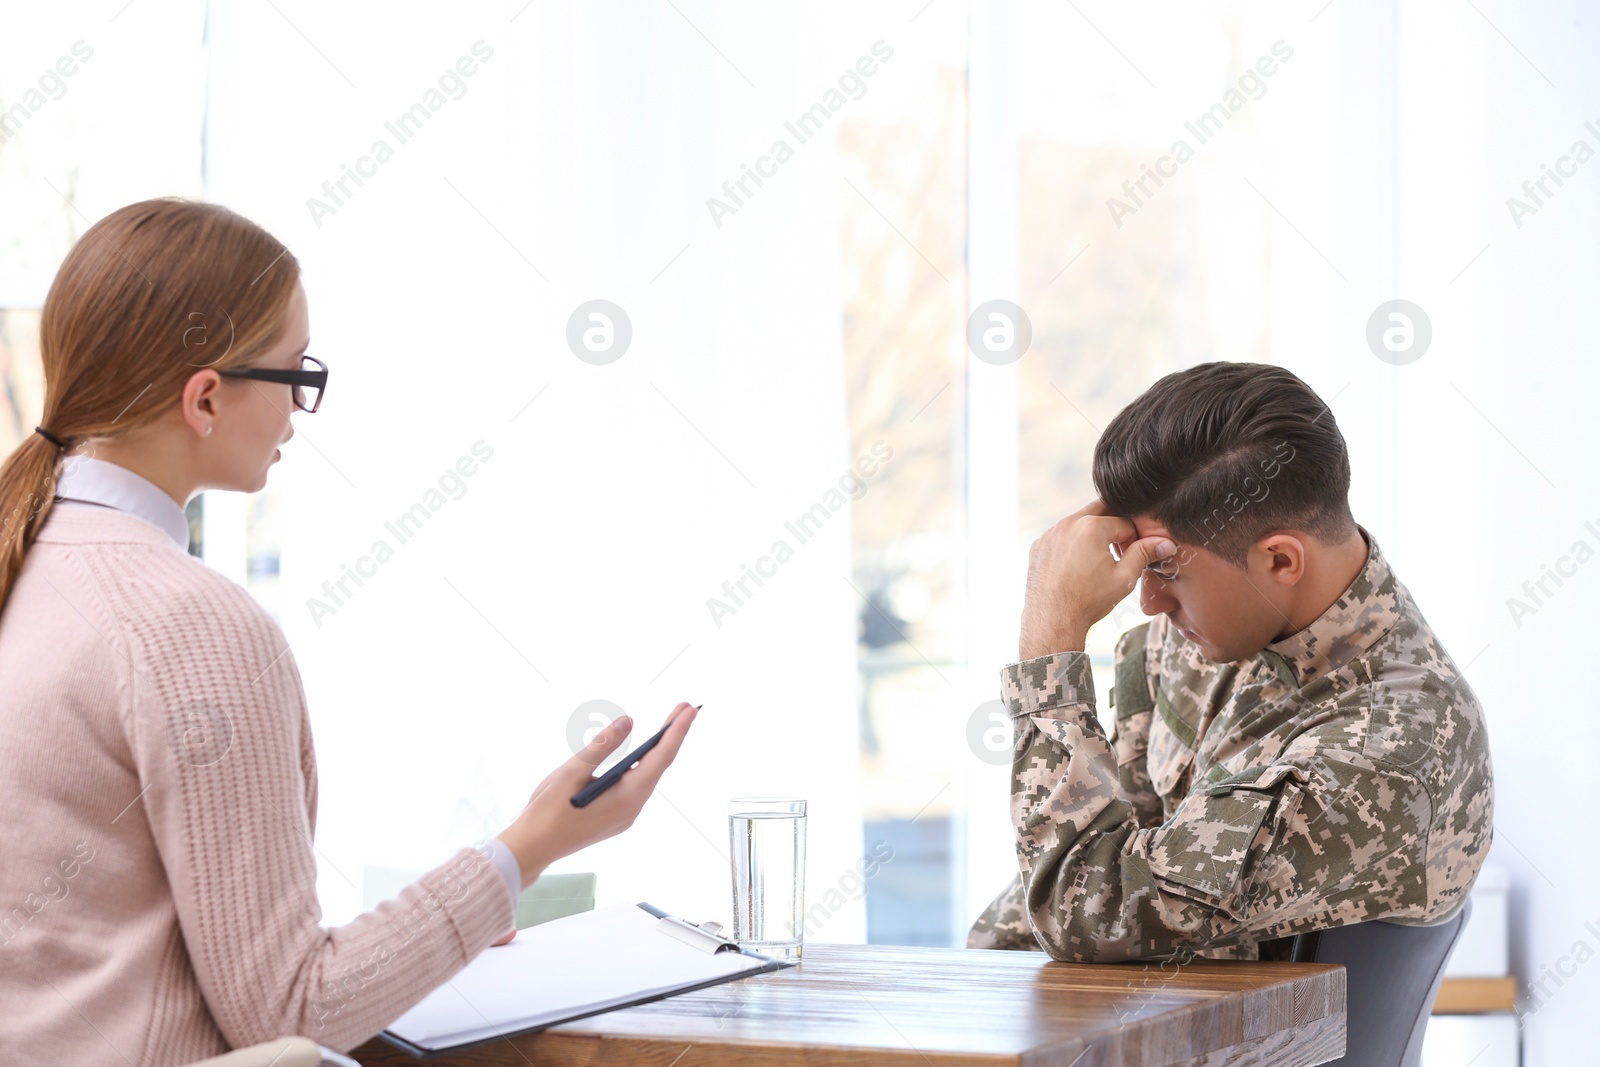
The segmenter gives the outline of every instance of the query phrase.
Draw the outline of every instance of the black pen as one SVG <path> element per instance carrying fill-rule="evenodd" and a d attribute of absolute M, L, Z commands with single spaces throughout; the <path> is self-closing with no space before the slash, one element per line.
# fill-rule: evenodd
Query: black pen
<path fill-rule="evenodd" d="M 603 775 L 593 780 L 569 799 L 574 807 L 583 808 L 613 785 L 644 756 L 657 745 L 671 724 L 670 720 L 666 725 L 626 756 Z M 697 712 L 704 705 L 696 706 Z"/>

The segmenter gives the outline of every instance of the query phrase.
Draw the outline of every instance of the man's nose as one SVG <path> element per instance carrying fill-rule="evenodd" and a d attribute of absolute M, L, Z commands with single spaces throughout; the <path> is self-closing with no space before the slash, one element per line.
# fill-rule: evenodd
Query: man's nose
<path fill-rule="evenodd" d="M 1147 574 L 1141 577 L 1139 599 L 1140 607 L 1143 613 L 1150 616 L 1167 613 L 1177 609 L 1177 600 L 1164 590 L 1165 582 L 1160 578 Z"/>

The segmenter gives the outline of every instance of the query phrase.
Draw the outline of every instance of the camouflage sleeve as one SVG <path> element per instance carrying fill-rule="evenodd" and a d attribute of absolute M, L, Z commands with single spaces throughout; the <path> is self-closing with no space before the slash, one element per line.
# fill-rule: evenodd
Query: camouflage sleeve
<path fill-rule="evenodd" d="M 1113 741 L 1120 789 L 1140 826 L 1157 826 L 1162 820 L 1163 806 L 1149 773 L 1146 757 L 1154 704 L 1154 690 L 1147 666 L 1146 645 L 1150 624 L 1145 623 L 1122 634 L 1113 649 L 1115 680 L 1111 699 L 1116 713 L 1113 729 Z M 1036 950 L 1040 948 L 1027 913 L 1021 875 L 1017 875 L 980 915 L 971 928 L 966 942 L 967 948 Z"/>
<path fill-rule="evenodd" d="M 1041 946 L 1035 937 L 1025 904 L 1024 889 L 1020 875 L 1013 877 L 1008 886 L 988 906 L 969 930 L 965 947 L 973 949 L 1039 950 Z"/>
<path fill-rule="evenodd" d="M 1010 665 L 1003 670 L 1003 696 L 1013 718 L 1015 738 L 1011 808 L 1018 835 L 1021 902 L 1039 945 L 1057 959 L 1091 962 L 1170 957 L 1362 920 L 1373 915 L 1420 915 L 1427 902 L 1425 854 L 1430 801 L 1421 783 L 1407 771 L 1363 758 L 1356 750 L 1329 748 L 1216 780 L 1201 781 L 1163 824 L 1141 828 L 1132 802 L 1122 795 L 1116 755 L 1096 720 L 1089 660 L 1083 653 L 1063 653 Z"/>
<path fill-rule="evenodd" d="M 1146 643 L 1151 624 L 1147 623 L 1125 632 L 1115 645 L 1113 655 L 1114 683 L 1111 697 L 1115 715 L 1112 738 L 1121 793 L 1130 804 L 1139 827 L 1152 827 L 1161 824 L 1164 806 L 1148 771 L 1147 752 L 1155 703 L 1153 682 L 1147 666 Z"/>

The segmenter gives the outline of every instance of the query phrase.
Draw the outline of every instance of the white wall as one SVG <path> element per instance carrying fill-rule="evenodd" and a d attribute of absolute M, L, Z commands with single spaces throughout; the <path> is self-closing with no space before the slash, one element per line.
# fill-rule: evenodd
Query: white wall
<path fill-rule="evenodd" d="M 1593 311 L 1600 280 L 1600 158 L 1591 160 L 1518 229 L 1503 202 L 1581 139 L 1600 152 L 1600 136 L 1583 125 L 1600 117 L 1600 91 L 1595 58 L 1600 52 L 1592 5 L 1566 2 L 1532 7 L 1497 3 L 1484 9 L 1531 63 L 1486 36 L 1487 194 L 1478 217 L 1468 221 L 1490 246 L 1482 260 L 1484 357 L 1459 379 L 1496 427 L 1468 411 L 1460 432 L 1487 442 L 1482 470 L 1463 472 L 1459 482 L 1474 501 L 1462 524 L 1482 528 L 1485 552 L 1448 581 L 1474 584 L 1487 648 L 1472 681 L 1490 709 L 1497 784 L 1497 857 L 1514 871 L 1512 918 L 1513 966 L 1526 984 L 1546 983 L 1524 1001 L 1527 1063 L 1560 1064 L 1594 1060 L 1595 1006 L 1600 1000 L 1600 916 L 1600 852 L 1591 846 L 1596 752 L 1600 750 L 1600 702 L 1590 668 L 1600 568 L 1593 560 L 1578 569 L 1534 614 L 1514 622 L 1506 601 L 1581 541 L 1600 552 L 1600 481 L 1594 471 L 1594 400 L 1600 382 Z"/>

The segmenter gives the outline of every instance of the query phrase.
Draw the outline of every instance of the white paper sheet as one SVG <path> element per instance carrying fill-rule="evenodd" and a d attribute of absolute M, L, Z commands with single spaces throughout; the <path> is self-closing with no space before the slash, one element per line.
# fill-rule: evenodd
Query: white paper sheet
<path fill-rule="evenodd" d="M 766 967 L 766 960 L 733 951 L 706 953 L 657 930 L 658 918 L 636 905 L 626 903 L 565 917 L 519 931 L 511 944 L 486 949 L 464 969 L 393 1023 L 388 1032 L 423 1049 L 436 1050 L 557 1022 Z"/>

